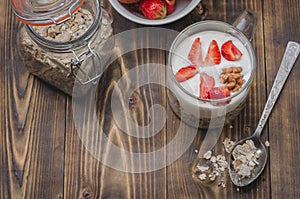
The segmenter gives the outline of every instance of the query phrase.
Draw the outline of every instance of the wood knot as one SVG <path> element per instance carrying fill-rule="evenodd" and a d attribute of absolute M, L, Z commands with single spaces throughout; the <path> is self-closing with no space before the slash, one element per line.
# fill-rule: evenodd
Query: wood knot
<path fill-rule="evenodd" d="M 88 199 L 91 198 L 93 193 L 91 189 L 90 188 L 86 188 L 85 190 L 84 188 L 82 195 L 84 199 Z"/>
<path fill-rule="evenodd" d="M 57 199 L 62 199 L 63 198 L 63 194 L 62 193 L 58 193 L 57 195 Z"/>
<path fill-rule="evenodd" d="M 128 103 L 130 104 L 134 104 L 135 101 L 134 98 L 130 97 L 128 99 Z"/>

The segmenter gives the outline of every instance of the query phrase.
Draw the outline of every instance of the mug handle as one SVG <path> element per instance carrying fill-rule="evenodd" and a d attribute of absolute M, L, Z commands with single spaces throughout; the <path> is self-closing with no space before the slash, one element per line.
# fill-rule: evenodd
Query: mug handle
<path fill-rule="evenodd" d="M 234 28 L 235 27 L 245 34 L 245 35 L 249 40 L 250 41 L 252 40 L 255 33 L 257 22 L 257 14 L 255 11 L 249 10 L 245 10 L 235 21 L 233 24 Z"/>

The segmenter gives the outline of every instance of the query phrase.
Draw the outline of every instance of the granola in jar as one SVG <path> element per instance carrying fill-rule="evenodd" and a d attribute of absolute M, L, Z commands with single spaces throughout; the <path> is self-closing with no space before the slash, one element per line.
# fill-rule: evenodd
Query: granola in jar
<path fill-rule="evenodd" d="M 113 21 L 109 13 L 99 5 L 98 1 L 93 0 L 91 1 L 85 1 L 80 8 L 70 16 L 70 19 L 60 23 L 54 23 L 50 25 L 23 25 L 18 34 L 18 43 L 20 50 L 20 54 L 24 64 L 28 71 L 39 78 L 47 82 L 71 96 L 80 96 L 85 94 L 93 84 L 103 69 L 105 65 L 110 59 L 112 51 L 114 47 L 112 21 Z M 73 88 L 76 80 L 82 84 L 80 88 L 73 92 Z M 97 48 L 97 51 L 93 50 Z"/>

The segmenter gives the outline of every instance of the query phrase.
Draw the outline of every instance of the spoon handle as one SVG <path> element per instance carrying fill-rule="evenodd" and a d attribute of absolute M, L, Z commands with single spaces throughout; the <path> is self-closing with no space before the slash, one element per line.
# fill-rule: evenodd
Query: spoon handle
<path fill-rule="evenodd" d="M 300 51 L 300 46 L 298 43 L 290 41 L 287 46 L 281 64 L 274 82 L 271 90 L 266 104 L 260 120 L 256 130 L 253 136 L 258 138 L 260 135 L 273 108 L 275 103 L 290 72 L 291 71 L 298 56 Z"/>

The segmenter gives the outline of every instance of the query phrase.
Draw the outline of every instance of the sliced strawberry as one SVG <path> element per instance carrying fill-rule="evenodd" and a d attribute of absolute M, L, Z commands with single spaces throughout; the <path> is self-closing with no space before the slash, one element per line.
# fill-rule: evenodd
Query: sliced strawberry
<path fill-rule="evenodd" d="M 176 0 L 164 0 L 164 1 L 166 5 L 167 11 L 167 15 L 171 14 L 175 9 Z"/>
<path fill-rule="evenodd" d="M 203 83 L 203 86 L 207 87 L 210 91 L 215 85 L 215 79 L 211 76 L 204 72 L 203 72 L 201 73 L 200 74 L 200 83 Z"/>
<path fill-rule="evenodd" d="M 215 40 L 212 40 L 208 49 L 208 50 L 205 60 L 205 64 L 208 66 L 219 64 L 220 64 L 221 60 L 221 55 L 218 44 L 217 43 Z"/>
<path fill-rule="evenodd" d="M 202 52 L 202 51 L 200 39 L 199 37 L 195 39 L 190 50 L 189 55 L 188 53 L 188 58 L 191 62 L 192 64 L 197 66 L 198 67 L 202 66 L 203 65 Z"/>
<path fill-rule="evenodd" d="M 240 59 L 242 55 L 242 54 L 238 48 L 233 44 L 232 40 L 229 40 L 223 44 L 221 48 L 222 56 L 226 59 L 230 61 L 235 61 Z"/>
<path fill-rule="evenodd" d="M 215 87 L 210 90 L 208 94 L 209 95 L 209 99 L 220 99 L 225 98 L 230 96 L 230 92 L 227 86 L 223 86 L 221 87 Z"/>
<path fill-rule="evenodd" d="M 149 19 L 160 19 L 165 18 L 167 12 L 165 3 L 160 0 L 145 0 L 140 3 L 140 8 L 145 17 Z"/>
<path fill-rule="evenodd" d="M 215 85 L 215 81 L 213 77 L 203 72 L 204 73 L 200 73 L 200 98 L 205 99 L 209 99 L 209 94 L 210 90 L 212 90 L 213 89 Z"/>
<path fill-rule="evenodd" d="M 195 76 L 198 72 L 197 68 L 195 68 L 197 67 L 192 65 L 190 66 L 184 67 L 179 70 L 175 75 L 175 77 L 178 82 L 182 82 Z"/>
<path fill-rule="evenodd" d="M 222 99 L 230 96 L 230 92 L 227 86 L 224 86 L 220 87 L 215 87 L 209 91 L 209 99 Z M 211 103 L 212 105 L 217 106 L 223 106 L 230 103 L 230 100 L 226 100 L 228 101 L 221 102 L 217 102 Z"/>

